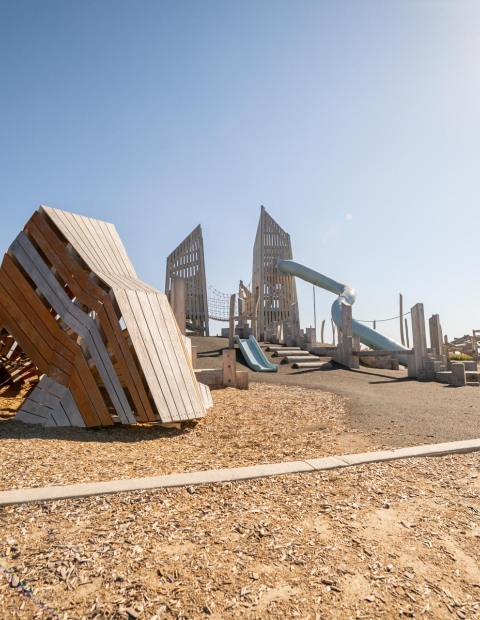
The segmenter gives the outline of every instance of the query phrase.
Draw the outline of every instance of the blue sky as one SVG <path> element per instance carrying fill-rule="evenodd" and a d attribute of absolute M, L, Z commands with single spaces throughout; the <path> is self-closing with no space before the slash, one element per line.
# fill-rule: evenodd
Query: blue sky
<path fill-rule="evenodd" d="M 249 1 L 36 1 L 4 0 L 0 3 L 0 250 L 4 251 L 40 203 L 114 222 L 141 278 L 163 290 L 166 255 L 200 222 L 206 246 L 207 278 L 221 292 L 236 292 L 239 278 L 250 282 L 253 244 L 261 204 L 291 234 L 295 260 L 355 287 L 359 296 L 353 314 L 360 320 L 396 316 L 400 291 L 407 307 L 423 301 L 426 316 L 439 312 L 445 332 L 452 338 L 480 327 L 480 304 L 478 255 L 480 223 L 480 3 L 461 0 Z M 312 288 L 299 281 L 300 311 L 303 326 L 313 323 Z M 317 290 L 317 321 L 328 317 L 333 295 Z M 398 321 L 381 326 L 387 335 L 398 339 Z"/>

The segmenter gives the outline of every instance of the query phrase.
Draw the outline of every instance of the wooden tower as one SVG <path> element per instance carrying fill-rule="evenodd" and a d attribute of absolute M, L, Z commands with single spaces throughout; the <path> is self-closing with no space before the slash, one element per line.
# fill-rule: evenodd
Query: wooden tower
<path fill-rule="evenodd" d="M 209 336 L 209 324 L 205 265 L 203 241 L 201 226 L 199 224 L 179 245 L 167 258 L 166 265 L 166 275 L 165 292 L 168 298 L 172 287 L 172 279 L 176 277 L 186 279 L 186 306 L 185 311 L 188 328 L 197 331 L 197 335 Z"/>
<path fill-rule="evenodd" d="M 281 276 L 277 274 L 277 258 L 288 259 L 293 259 L 290 237 L 273 219 L 262 206 L 254 247 L 253 258 L 252 291 L 258 304 L 258 337 L 263 341 L 265 328 L 275 322 L 280 323 L 292 319 L 291 312 L 291 306 L 298 303 L 295 280 L 293 276 Z"/>

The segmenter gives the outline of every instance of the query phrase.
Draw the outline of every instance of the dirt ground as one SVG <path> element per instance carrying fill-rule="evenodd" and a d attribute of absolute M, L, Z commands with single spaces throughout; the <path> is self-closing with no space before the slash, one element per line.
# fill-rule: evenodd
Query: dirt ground
<path fill-rule="evenodd" d="M 480 438 L 480 387 L 463 387 L 457 388 L 435 382 L 423 383 L 408 378 L 405 370 L 395 371 L 379 370 L 362 367 L 358 370 L 350 370 L 337 366 L 328 371 L 314 370 L 295 370 L 289 365 L 281 365 L 278 373 L 249 373 L 250 381 L 318 389 L 348 398 L 347 427 L 360 432 L 372 442 L 397 447 Z M 221 350 L 229 345 L 227 339 L 212 337 L 192 339 L 198 350 L 198 366 L 204 368 L 221 367 Z M 243 357 L 237 348 L 237 368 L 247 370 Z M 267 356 L 274 364 L 279 361 L 266 351 Z"/>
<path fill-rule="evenodd" d="M 374 618 L 480 618 L 480 454 L 393 462 L 319 473 L 283 476 L 244 482 L 104 496 L 51 503 L 4 507 L 0 512 L 0 601 L 4 618 L 121 619 L 159 620 L 164 618 L 263 619 L 298 618 L 304 620 Z"/>

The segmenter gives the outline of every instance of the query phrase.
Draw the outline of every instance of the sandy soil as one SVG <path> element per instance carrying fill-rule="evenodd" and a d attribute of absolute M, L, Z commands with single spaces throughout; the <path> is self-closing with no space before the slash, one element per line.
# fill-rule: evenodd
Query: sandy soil
<path fill-rule="evenodd" d="M 5 618 L 122 619 L 159 620 L 165 618 L 261 619 L 298 618 L 305 620 L 365 618 L 480 618 L 480 454 L 370 465 L 330 472 L 285 476 L 246 482 L 107 496 L 45 504 L 32 504 L 4 508 L 0 513 L 0 606 Z"/>

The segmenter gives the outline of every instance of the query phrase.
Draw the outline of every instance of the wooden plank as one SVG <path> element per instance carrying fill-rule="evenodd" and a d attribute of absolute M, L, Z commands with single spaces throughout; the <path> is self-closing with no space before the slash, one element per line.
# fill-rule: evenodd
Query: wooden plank
<path fill-rule="evenodd" d="M 248 390 L 249 388 L 249 375 L 248 371 L 237 371 L 236 374 L 236 388 L 240 390 Z"/>
<path fill-rule="evenodd" d="M 147 346 L 133 309 L 130 302 L 130 297 L 125 290 L 115 289 L 115 297 L 119 307 L 141 367 L 151 393 L 152 398 L 157 408 L 161 420 L 165 422 L 174 421 L 171 417 L 169 404 L 168 404 L 161 385 L 154 369 L 153 363 L 156 359 L 156 353 L 153 357 L 153 361 L 150 355 L 151 351 Z M 167 387 L 164 380 L 164 389 Z M 135 294 L 131 291 L 131 295 Z"/>
<path fill-rule="evenodd" d="M 70 382 L 70 390 L 85 423 L 86 427 L 93 427 L 103 425 L 113 425 L 111 418 L 89 371 L 79 373 L 78 365 L 73 369 Z M 82 376 L 88 382 L 89 376 L 95 388 L 96 392 L 93 390 L 87 390 L 82 380 Z"/>
<path fill-rule="evenodd" d="M 425 327 L 425 321 L 423 304 L 419 303 L 411 308 L 412 331 L 413 339 L 413 345 L 415 364 L 417 377 L 420 382 L 426 380 L 424 362 L 428 357 Z"/>
<path fill-rule="evenodd" d="M 49 311 L 32 288 L 27 282 L 10 257 L 11 256 L 5 255 L 2 265 L 2 270 L 4 270 L 18 289 L 24 298 L 22 304 L 28 304 L 32 309 L 33 313 L 39 317 L 40 321 L 49 331 L 52 337 L 59 342 L 72 353 L 77 355 L 79 347 L 61 329 Z M 39 323 L 35 318 L 35 324 Z M 43 329 L 40 324 L 39 329 Z"/>
<path fill-rule="evenodd" d="M 46 375 L 44 375 L 40 381 L 38 385 L 39 388 L 52 394 L 60 399 L 67 393 L 68 388 L 56 382 Z"/>
<path fill-rule="evenodd" d="M 3 287 L 0 279 L 0 319 L 14 338 L 18 341 L 22 341 L 22 348 L 26 354 L 34 363 L 42 374 L 47 372 L 49 366 L 52 351 L 50 346 L 39 336 L 37 331 L 27 318 L 12 301 Z"/>
<path fill-rule="evenodd" d="M 176 420 L 190 419 L 193 412 L 184 383 L 181 377 L 174 370 L 176 363 L 176 356 L 159 307 L 157 301 L 156 295 L 151 295 L 141 292 L 136 292 L 136 298 L 138 302 L 139 312 L 138 317 L 144 316 L 144 324 L 148 331 L 145 335 L 147 340 L 151 341 L 155 350 L 158 369 L 157 376 L 162 376 L 168 387 L 168 395 L 167 400 L 171 410 L 171 416 Z"/>
<path fill-rule="evenodd" d="M 112 304 L 110 298 L 107 296 L 102 307 L 99 311 L 98 316 L 107 336 L 120 369 L 120 373 L 124 379 L 141 421 L 155 421 L 155 417 L 139 373 L 125 339 L 125 337 L 121 329 Z"/>
<path fill-rule="evenodd" d="M 162 322 L 161 324 L 164 329 L 166 334 L 165 341 L 169 357 L 172 364 L 175 375 L 185 399 L 188 403 L 186 407 L 189 418 L 193 419 L 201 417 L 205 415 L 201 397 L 195 377 L 189 355 L 182 336 L 175 321 L 170 307 L 165 295 L 159 293 L 155 295 L 149 295 L 149 298 L 152 303 L 156 304 L 160 312 L 157 316 Z"/>
<path fill-rule="evenodd" d="M 62 399 L 61 403 L 66 415 L 70 422 L 72 426 L 81 427 L 85 427 L 85 423 L 82 416 L 72 395 L 69 389 Z"/>
<path fill-rule="evenodd" d="M 236 349 L 224 349 L 222 353 L 222 361 L 223 381 L 223 385 L 230 387 L 236 387 Z"/>
<path fill-rule="evenodd" d="M 76 262 L 53 232 L 43 220 L 37 212 L 27 224 L 26 229 L 42 250 L 57 271 L 60 276 L 78 299 L 92 310 L 98 311 L 102 300 L 107 294 L 84 275 L 86 274 Z M 36 222 L 43 222 L 43 230 L 40 230 Z M 95 290 L 95 295 L 90 294 L 92 289 Z M 48 241 L 44 234 L 48 235 Z"/>
<path fill-rule="evenodd" d="M 12 244 L 12 250 L 52 306 L 68 326 L 83 338 L 96 365 L 115 408 L 122 422 L 134 424 L 136 421 L 110 360 L 93 319 L 82 311 L 72 303 L 65 292 L 48 269 L 35 249 L 23 232 L 17 238 L 19 246 Z M 56 363 L 56 367 L 62 367 Z"/>
<path fill-rule="evenodd" d="M 50 393 L 45 391 L 37 386 L 28 396 L 29 400 L 42 404 L 47 407 L 51 409 L 55 409 L 58 405 L 60 401 L 60 398 Z"/>
<path fill-rule="evenodd" d="M 114 225 L 110 223 L 104 222 L 103 223 L 109 234 L 112 242 L 111 246 L 115 248 L 118 256 L 123 266 L 122 274 L 133 278 L 137 279 L 137 275 L 135 271 L 134 267 L 129 257 Z"/>
<path fill-rule="evenodd" d="M 185 336 L 186 332 L 186 279 L 176 277 L 172 279 L 172 284 L 170 294 L 170 302 L 176 322 L 182 335 Z"/>
<path fill-rule="evenodd" d="M 51 417 L 55 422 L 57 426 L 62 427 L 67 427 L 72 426 L 70 421 L 66 413 L 61 404 L 59 404 L 57 408 L 51 413 Z M 46 425 L 48 427 L 48 421 Z"/>

